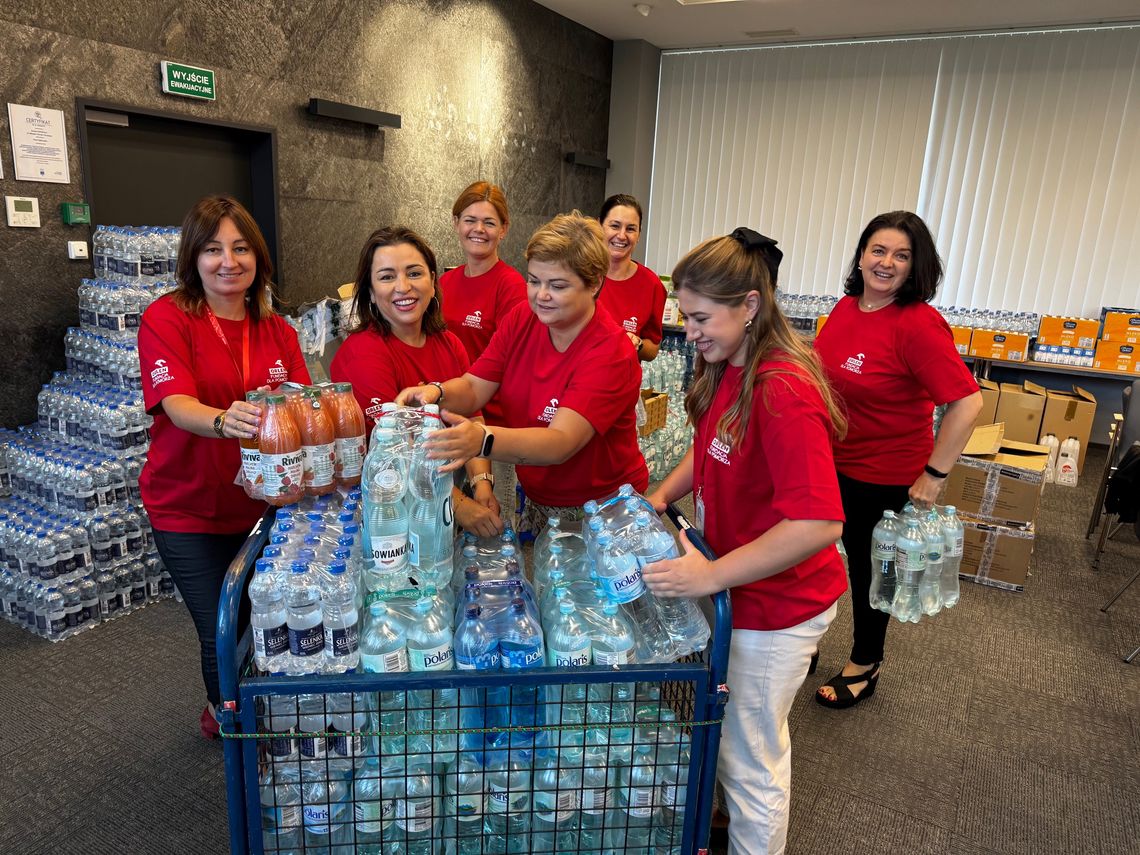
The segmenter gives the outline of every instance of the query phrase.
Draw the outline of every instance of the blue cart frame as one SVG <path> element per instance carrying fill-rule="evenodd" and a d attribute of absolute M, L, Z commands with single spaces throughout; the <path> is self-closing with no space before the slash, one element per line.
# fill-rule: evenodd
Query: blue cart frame
<path fill-rule="evenodd" d="M 258 766 L 258 732 L 256 697 L 263 696 L 500 687 L 505 685 L 539 687 L 579 684 L 680 681 L 694 686 L 689 768 L 682 842 L 686 855 L 707 854 L 723 711 L 728 699 L 727 672 L 731 626 L 730 594 L 722 591 L 713 597 L 715 620 L 711 642 L 699 660 L 665 665 L 630 665 L 619 668 L 535 669 L 522 672 L 429 672 L 393 674 L 354 673 L 331 676 L 269 677 L 247 676 L 247 666 L 251 657 L 252 637 L 249 631 L 237 638 L 238 613 L 247 579 L 268 538 L 273 518 L 272 508 L 255 526 L 227 572 L 218 611 L 217 650 L 222 703 L 217 711 L 223 737 L 231 852 L 235 855 L 263 854 Z M 715 557 L 698 533 L 675 507 L 669 506 L 668 516 L 677 528 L 685 530 L 691 542 L 710 559 Z"/>

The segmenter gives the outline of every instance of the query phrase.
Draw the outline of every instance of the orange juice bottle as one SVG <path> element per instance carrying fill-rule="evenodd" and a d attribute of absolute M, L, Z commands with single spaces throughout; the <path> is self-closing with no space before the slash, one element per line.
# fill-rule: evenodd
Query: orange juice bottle
<path fill-rule="evenodd" d="M 285 394 L 268 394 L 266 398 L 266 409 L 263 415 L 258 440 L 261 459 L 262 485 L 265 499 L 270 505 L 283 506 L 297 501 L 303 496 L 303 457 L 300 433 L 289 412 Z"/>
<path fill-rule="evenodd" d="M 352 391 L 352 383 L 342 382 L 334 385 L 334 398 L 336 402 L 336 476 L 338 484 L 345 487 L 351 487 L 360 484 L 366 447 L 366 434 L 364 414 Z"/>
<path fill-rule="evenodd" d="M 335 447 L 336 431 L 328 410 L 323 407 L 321 388 L 314 386 L 304 388 L 301 420 L 299 424 L 303 457 L 303 476 L 304 492 L 308 495 L 324 495 L 336 490 L 335 469 Z"/>
<path fill-rule="evenodd" d="M 260 498 L 262 494 L 262 486 L 263 480 L 261 468 L 261 457 L 258 436 L 239 439 L 241 454 L 243 486 L 247 494 L 254 498 Z M 263 418 L 265 414 L 265 393 L 260 391 L 248 391 L 246 395 L 246 401 L 259 407 Z"/>

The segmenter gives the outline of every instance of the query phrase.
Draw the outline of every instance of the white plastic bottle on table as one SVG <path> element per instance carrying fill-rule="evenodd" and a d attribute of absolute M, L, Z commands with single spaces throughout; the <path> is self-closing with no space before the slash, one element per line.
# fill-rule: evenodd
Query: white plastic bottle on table
<path fill-rule="evenodd" d="M 1058 439 L 1054 434 L 1050 433 L 1044 436 L 1040 439 L 1039 444 L 1049 449 L 1049 455 L 1044 475 L 1044 483 L 1054 483 L 1056 479 L 1056 468 L 1060 444 Z"/>

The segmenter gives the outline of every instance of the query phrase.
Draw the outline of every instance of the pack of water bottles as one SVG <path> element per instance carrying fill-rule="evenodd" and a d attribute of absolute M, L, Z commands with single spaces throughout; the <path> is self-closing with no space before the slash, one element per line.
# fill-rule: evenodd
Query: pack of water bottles
<path fill-rule="evenodd" d="M 60 441 L 35 429 L 0 436 L 0 451 L 8 466 L 11 497 L 0 502 L 0 591 L 5 619 L 56 642 L 175 594 L 174 585 L 156 553 L 149 521 L 138 502 L 138 474 L 142 463 L 136 458 L 124 458 Z"/>
<path fill-rule="evenodd" d="M 92 258 L 95 277 L 113 282 L 138 283 L 146 284 L 175 280 L 177 259 L 181 239 L 180 227 L 124 226 L 95 225 L 92 241 Z"/>
<path fill-rule="evenodd" d="M 959 572 L 963 551 L 963 526 L 953 506 L 937 506 L 925 512 L 919 512 L 908 502 L 901 515 L 887 509 L 873 531 L 871 551 L 872 573 L 868 600 L 872 607 L 892 615 L 901 622 L 918 623 L 924 616 L 931 617 L 944 608 L 952 608 L 960 598 Z"/>
<path fill-rule="evenodd" d="M 647 464 L 651 481 L 661 481 L 679 462 L 691 444 L 692 434 L 684 407 L 684 392 L 691 377 L 695 349 L 690 343 L 675 336 L 666 336 L 655 360 L 643 364 L 643 386 L 668 393 L 668 404 L 665 428 L 639 438 L 639 446 Z"/>

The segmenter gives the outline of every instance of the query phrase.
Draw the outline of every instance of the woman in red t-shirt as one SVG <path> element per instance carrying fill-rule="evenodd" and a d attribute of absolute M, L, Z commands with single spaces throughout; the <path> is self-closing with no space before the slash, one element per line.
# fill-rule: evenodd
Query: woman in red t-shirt
<path fill-rule="evenodd" d="M 899 511 L 909 498 L 918 509 L 930 507 L 970 435 L 982 400 L 976 383 L 957 352 L 950 329 L 937 310 L 930 305 L 942 276 L 942 267 L 931 235 L 922 219 L 912 212 L 896 211 L 876 216 L 862 231 L 845 285 L 845 295 L 834 308 L 815 343 L 831 384 L 845 404 L 850 430 L 834 451 L 846 518 L 843 539 L 848 558 L 853 610 L 854 641 L 850 658 L 840 673 L 819 688 L 815 700 L 830 708 L 847 708 L 874 694 L 883 658 L 886 631 L 890 615 L 869 606 L 872 531 L 886 509 Z M 932 412 L 936 404 L 948 404 L 937 438 L 933 437 Z"/>
<path fill-rule="evenodd" d="M 598 302 L 626 332 L 642 361 L 651 361 L 657 354 L 663 335 L 662 320 L 666 296 L 665 286 L 653 271 L 632 259 L 632 254 L 641 238 L 642 210 L 637 198 L 627 194 L 616 194 L 605 200 L 600 211 L 599 219 L 604 231 L 609 258 L 608 270 Z"/>
<path fill-rule="evenodd" d="M 246 391 L 277 386 L 284 381 L 311 383 L 293 328 L 273 312 L 270 300 L 272 267 L 265 240 L 252 216 L 231 197 L 211 196 L 197 202 L 184 219 L 176 273 L 178 289 L 154 302 L 142 315 L 138 341 L 145 405 L 154 418 L 151 447 L 140 480 L 141 495 L 153 528 L 156 546 L 192 617 L 198 634 L 208 704 L 199 721 L 203 735 L 213 739 L 219 734 L 213 708 L 220 702 L 215 639 L 218 606 L 225 572 L 266 506 L 249 498 L 234 481 L 241 465 L 238 439 L 256 436 L 260 410 L 244 400 Z"/>
<path fill-rule="evenodd" d="M 330 365 L 330 378 L 335 382 L 349 381 L 364 412 L 369 433 L 384 403 L 394 401 L 400 389 L 435 377 L 464 372 L 470 362 L 461 342 L 446 329 L 441 309 L 435 254 L 419 235 L 403 227 L 386 227 L 373 232 L 365 242 L 358 261 L 353 304 L 358 323 L 342 345 Z M 504 530 L 489 478 L 490 467 L 487 461 L 474 461 L 466 468 L 474 498 L 453 487 L 451 499 L 456 522 L 465 529 L 487 537 Z"/>
<path fill-rule="evenodd" d="M 585 501 L 605 496 L 627 481 L 640 491 L 648 486 L 648 472 L 637 442 L 635 408 L 642 372 L 627 338 L 607 314 L 596 310 L 596 300 L 607 266 L 607 254 L 599 223 L 576 212 L 560 215 L 534 233 L 526 248 L 528 305 L 517 306 L 503 322 L 482 356 L 461 376 L 404 390 L 397 400 L 402 403 L 442 403 L 449 428 L 432 436 L 433 457 L 452 460 L 451 468 L 478 456 L 514 463 L 527 496 L 525 526 L 537 533 L 550 515 L 576 520 Z M 503 411 L 504 427 L 479 425 L 457 414 L 473 413 L 497 395 Z"/>
<path fill-rule="evenodd" d="M 463 344 L 472 363 L 481 356 L 495 331 L 512 308 L 526 300 L 526 281 L 516 270 L 499 258 L 499 246 L 508 233 L 510 219 L 506 197 L 501 187 L 485 181 L 476 181 L 463 190 L 453 205 L 453 224 L 464 255 L 465 264 L 441 274 L 440 283 L 444 316 L 449 331 L 455 334 Z M 514 467 L 506 463 L 495 462 L 492 467 L 491 486 L 507 521 L 516 529 L 519 522 L 515 515 L 517 482 Z M 483 409 L 484 420 L 490 425 L 503 425 L 498 402 L 492 398 Z"/>
<path fill-rule="evenodd" d="M 684 405 L 695 430 L 694 443 L 681 462 L 649 498 L 658 510 L 693 492 L 698 526 L 719 558 L 710 562 L 682 536 L 683 556 L 649 565 L 642 571 L 646 585 L 659 596 L 703 597 L 725 589 L 732 591 L 732 631 L 728 678 L 733 694 L 725 716 L 719 762 L 729 815 L 729 854 L 742 855 L 784 851 L 789 813 L 791 750 L 787 716 L 820 639 L 834 617 L 847 580 L 835 543 L 841 532 L 843 513 L 831 455 L 832 438 L 843 433 L 844 419 L 830 393 L 819 362 L 778 309 L 775 290 L 776 270 L 781 254 L 772 240 L 744 227 L 727 236 L 706 241 L 688 253 L 672 272 L 688 339 L 697 349 L 694 379 Z"/>

